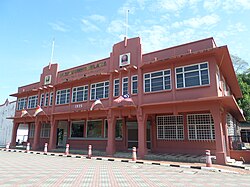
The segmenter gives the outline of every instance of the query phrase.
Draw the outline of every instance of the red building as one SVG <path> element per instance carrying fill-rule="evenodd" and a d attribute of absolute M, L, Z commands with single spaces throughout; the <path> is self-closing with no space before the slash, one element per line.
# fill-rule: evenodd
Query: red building
<path fill-rule="evenodd" d="M 93 62 L 61 71 L 58 70 L 58 64 L 54 64 L 44 67 L 39 82 L 17 88 L 19 92 L 11 95 L 17 98 L 17 109 L 15 114 L 12 141 L 12 146 L 15 146 L 16 134 L 19 124 L 29 124 L 29 136 L 28 140 L 31 144 L 33 150 L 43 149 L 45 141 L 49 143 L 49 149 L 54 149 L 58 147 L 64 147 L 69 142 L 71 149 L 86 149 L 90 143 L 96 150 L 106 150 L 107 155 L 111 155 L 118 151 L 126 151 L 134 146 L 138 147 L 138 156 L 142 158 L 150 151 L 154 153 L 177 153 L 204 154 L 206 149 L 210 149 L 212 154 L 216 155 L 217 163 L 226 164 L 226 157 L 230 155 L 230 150 L 235 140 L 231 137 L 235 130 L 238 121 L 244 121 L 244 117 L 235 99 L 242 97 L 227 46 L 216 47 L 213 37 L 149 53 L 143 54 L 140 38 L 125 39 L 114 45 L 109 57 Z M 32 117 L 38 104 L 43 110 L 36 117 Z M 130 94 L 131 101 L 118 96 Z M 90 109 L 96 99 L 100 99 L 99 104 L 95 105 L 93 110 Z M 29 113 L 21 117 L 22 109 L 25 109 Z"/>

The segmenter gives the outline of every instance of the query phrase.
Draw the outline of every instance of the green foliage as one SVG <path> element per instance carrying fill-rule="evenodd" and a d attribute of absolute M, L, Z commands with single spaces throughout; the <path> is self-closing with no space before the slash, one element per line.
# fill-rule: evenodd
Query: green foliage
<path fill-rule="evenodd" d="M 243 109 L 244 113 L 245 116 L 247 121 L 250 122 L 250 69 L 248 69 L 248 70 L 242 73 L 237 75 L 238 80 L 243 96 L 243 98 L 239 99 L 238 101 L 239 107 Z"/>

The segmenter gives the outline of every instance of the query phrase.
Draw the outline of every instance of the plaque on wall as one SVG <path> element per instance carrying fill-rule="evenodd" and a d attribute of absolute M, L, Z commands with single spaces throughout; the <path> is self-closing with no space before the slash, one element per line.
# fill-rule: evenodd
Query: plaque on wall
<path fill-rule="evenodd" d="M 44 85 L 51 84 L 51 75 L 47 75 L 46 77 L 45 75 L 44 84 Z"/>
<path fill-rule="evenodd" d="M 128 53 L 120 55 L 119 61 L 119 65 L 120 67 L 125 66 L 130 64 L 130 53 Z"/>

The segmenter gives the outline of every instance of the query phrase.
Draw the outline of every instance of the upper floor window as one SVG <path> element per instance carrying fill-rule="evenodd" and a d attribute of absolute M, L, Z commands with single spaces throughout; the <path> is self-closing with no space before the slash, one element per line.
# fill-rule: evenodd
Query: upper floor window
<path fill-rule="evenodd" d="M 170 70 L 160 70 L 162 71 L 153 72 L 144 74 L 144 92 L 153 92 L 165 90 L 170 90 L 171 88 L 171 74 Z"/>
<path fill-rule="evenodd" d="M 109 92 L 109 82 L 107 81 L 105 82 L 101 82 L 93 84 L 91 84 L 91 100 L 104 98 L 108 98 Z"/>
<path fill-rule="evenodd" d="M 120 95 L 119 92 L 119 79 L 115 79 L 114 82 L 114 88 L 113 92 L 114 96 L 119 96 Z"/>
<path fill-rule="evenodd" d="M 122 93 L 123 95 L 128 94 L 128 77 L 124 77 L 122 80 Z"/>
<path fill-rule="evenodd" d="M 133 94 L 137 94 L 138 92 L 138 77 L 139 76 L 135 75 L 131 77 L 131 84 L 132 82 L 131 90 L 132 95 Z"/>
<path fill-rule="evenodd" d="M 88 87 L 86 84 L 85 86 L 75 87 L 73 89 L 72 98 L 72 102 L 77 102 L 86 101 L 88 96 Z"/>
<path fill-rule="evenodd" d="M 53 97 L 54 93 L 52 92 L 50 92 L 50 100 L 49 104 L 50 106 L 53 105 Z"/>
<path fill-rule="evenodd" d="M 56 93 L 56 104 L 65 104 L 69 103 L 70 93 L 70 89 L 65 89 L 61 90 L 58 90 Z"/>
<path fill-rule="evenodd" d="M 44 93 L 40 95 L 40 105 L 41 107 L 44 106 Z"/>
<path fill-rule="evenodd" d="M 45 104 L 43 105 L 48 106 L 49 100 L 49 93 L 47 92 L 45 96 Z"/>
<path fill-rule="evenodd" d="M 208 63 L 206 62 L 204 63 L 202 63 L 194 65 L 189 66 L 179 67 L 175 69 L 176 73 L 176 87 L 179 88 L 183 88 L 196 86 L 207 85 L 209 84 L 209 78 Z"/>
<path fill-rule="evenodd" d="M 25 108 L 26 108 L 27 102 L 27 98 L 20 98 L 19 97 L 18 102 L 17 110 L 21 110 Z"/>
<path fill-rule="evenodd" d="M 33 108 L 37 107 L 38 101 L 38 95 L 33 95 L 35 96 L 30 96 L 28 99 L 28 108 L 31 109 L 29 108 Z"/>

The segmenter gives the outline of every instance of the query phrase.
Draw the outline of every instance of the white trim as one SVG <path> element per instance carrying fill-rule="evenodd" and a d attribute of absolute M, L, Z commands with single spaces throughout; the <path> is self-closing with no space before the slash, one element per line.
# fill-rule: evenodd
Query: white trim
<path fill-rule="evenodd" d="M 190 88 L 206 86 L 210 85 L 210 81 L 209 62 L 207 61 L 203 62 L 197 63 L 196 64 L 192 64 L 184 66 L 175 67 L 175 84 L 176 89 Z M 198 70 L 199 76 L 199 85 L 191 86 L 186 87 L 185 84 L 186 86 L 185 78 L 184 74 L 188 72 L 197 72 Z M 201 75 L 201 71 L 203 70 L 207 70 L 208 72 L 208 84 L 202 85 Z M 177 86 L 178 82 L 177 79 L 177 75 L 182 75 L 183 83 L 183 87 L 178 88 Z M 185 73 L 184 68 L 194 66 L 196 66 L 197 64 L 198 68 L 199 69 L 187 71 Z M 203 64 L 207 64 L 207 68 L 202 68 L 201 70 L 200 65 L 202 65 Z M 178 73 L 176 71 L 177 69 L 181 68 L 182 70 L 182 72 Z"/>
<path fill-rule="evenodd" d="M 87 93 L 89 89 L 88 85 L 83 85 L 81 86 L 73 87 L 72 90 L 72 94 L 71 99 L 72 103 L 76 103 L 86 101 L 88 100 L 88 92 L 87 94 L 87 98 L 85 101 L 84 97 L 85 99 L 85 93 L 87 89 Z M 83 100 L 82 101 L 73 101 L 73 96 L 75 92 L 76 94 L 76 98 L 75 99 L 77 100 L 77 96 L 79 91 L 78 92 L 78 88 L 83 88 L 82 93 L 83 91 Z M 76 89 L 76 91 L 73 90 Z"/>
<path fill-rule="evenodd" d="M 124 83 L 127 83 L 127 89 L 128 95 L 129 93 L 129 78 L 127 77 L 123 77 L 122 80 L 122 95 L 127 94 L 127 93 L 124 93 Z M 124 79 L 127 79 L 127 82 L 124 82 Z"/>
<path fill-rule="evenodd" d="M 108 83 L 108 86 L 107 87 L 109 92 L 109 85 L 110 87 L 109 81 L 101 81 L 103 82 L 92 83 L 90 86 L 90 100 L 91 100 L 93 100 L 91 101 L 96 100 L 96 89 L 96 85 L 99 84 L 103 83 L 104 84 L 103 87 L 103 97 L 101 98 L 98 99 L 107 98 L 109 97 L 109 93 L 107 97 L 105 97 L 105 91 L 106 91 L 105 87 L 106 87 L 105 83 Z M 92 90 L 93 88 L 95 90 L 94 94 L 94 98 L 92 99 Z M 94 85 L 95 85 L 94 88 L 91 87 Z"/>
<path fill-rule="evenodd" d="M 113 97 L 117 97 L 118 95 L 119 96 L 120 92 L 119 87 L 120 89 L 120 82 L 119 78 L 115 79 L 113 81 Z M 117 96 L 115 95 L 115 86 L 118 85 L 118 94 Z M 114 83 L 118 80 L 118 84 Z"/>
<path fill-rule="evenodd" d="M 137 95 L 138 93 L 138 75 L 134 75 L 132 76 L 131 77 L 131 94 L 133 95 Z M 133 93 L 133 83 L 136 82 L 137 82 L 137 93 Z M 134 76 L 135 77 L 137 77 L 136 81 L 133 81 Z"/>
<path fill-rule="evenodd" d="M 63 104 L 67 104 L 70 103 L 70 88 L 62 89 L 61 90 L 58 90 L 56 91 L 56 100 L 55 103 L 56 105 L 63 105 Z M 58 100 L 58 92 L 60 92 L 66 90 L 66 99 L 68 94 L 69 94 L 69 102 L 65 102 L 65 103 L 57 103 L 57 100 Z M 68 90 L 69 90 L 69 93 L 68 93 Z M 59 100 L 60 100 L 60 97 Z M 60 95 L 61 95 L 61 94 Z M 61 97 L 61 96 L 60 96 Z"/>

